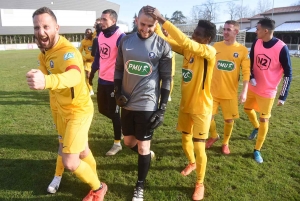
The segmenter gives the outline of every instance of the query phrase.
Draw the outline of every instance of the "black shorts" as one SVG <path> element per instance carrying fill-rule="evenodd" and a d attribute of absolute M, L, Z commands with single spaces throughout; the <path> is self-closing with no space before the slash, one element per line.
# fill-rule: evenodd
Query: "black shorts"
<path fill-rule="evenodd" d="M 149 124 L 151 116 L 154 112 L 155 111 L 132 111 L 122 108 L 121 111 L 121 121 L 123 134 L 124 136 L 128 136 L 133 135 L 136 139 L 140 141 L 144 141 L 151 140 L 153 135 L 153 129 L 150 129 L 150 125 Z"/>

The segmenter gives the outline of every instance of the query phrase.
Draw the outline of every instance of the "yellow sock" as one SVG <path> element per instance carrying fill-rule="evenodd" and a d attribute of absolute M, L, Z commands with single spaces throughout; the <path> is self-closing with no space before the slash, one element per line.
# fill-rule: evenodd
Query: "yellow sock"
<path fill-rule="evenodd" d="M 86 83 L 89 90 L 90 91 L 94 90 L 93 89 L 91 85 L 90 86 L 89 81 L 90 80 L 86 79 Z"/>
<path fill-rule="evenodd" d="M 234 121 L 233 121 L 229 123 L 225 121 L 224 124 L 224 134 L 223 145 L 225 145 L 229 143 L 229 138 L 230 140 L 231 134 L 233 129 Z"/>
<path fill-rule="evenodd" d="M 116 144 L 120 144 L 121 140 L 114 140 L 115 145 Z"/>
<path fill-rule="evenodd" d="M 88 164 L 96 175 L 98 178 L 96 167 L 96 162 L 94 157 L 91 151 L 90 152 L 85 158 L 81 159 L 83 161 Z"/>
<path fill-rule="evenodd" d="M 203 142 L 194 142 L 195 151 L 196 157 L 196 167 L 197 179 L 197 183 L 202 183 L 204 182 L 205 172 L 206 172 L 207 156 L 205 150 L 205 143 Z"/>
<path fill-rule="evenodd" d="M 260 150 L 264 142 L 268 131 L 269 124 L 268 120 L 267 122 L 260 122 L 260 126 L 259 126 L 257 138 L 255 148 L 256 150 Z"/>
<path fill-rule="evenodd" d="M 81 162 L 77 169 L 73 172 L 82 182 L 86 183 L 90 186 L 92 190 L 96 190 L 100 188 L 100 181 L 97 176 L 96 176 L 91 168 L 87 163 L 82 160 L 81 161 Z"/>
<path fill-rule="evenodd" d="M 62 175 L 64 171 L 64 166 L 62 160 L 62 156 L 58 155 L 57 158 L 56 165 L 55 176 L 62 176 Z"/>
<path fill-rule="evenodd" d="M 245 109 L 244 108 L 245 113 L 249 116 L 248 117 L 254 128 L 258 128 L 259 126 L 259 122 L 258 122 L 256 113 L 254 109 L 249 110 Z"/>
<path fill-rule="evenodd" d="M 217 138 L 218 135 L 216 129 L 216 123 L 214 119 L 211 121 L 209 132 L 210 132 L 210 137 L 213 138 Z"/>
<path fill-rule="evenodd" d="M 171 96 L 173 89 L 174 81 L 174 77 L 172 77 L 170 89 L 170 93 L 169 96 Z"/>
<path fill-rule="evenodd" d="M 187 158 L 188 158 L 190 164 L 191 163 L 195 163 L 194 147 L 192 137 L 193 137 L 192 134 L 182 134 L 182 147 Z"/>

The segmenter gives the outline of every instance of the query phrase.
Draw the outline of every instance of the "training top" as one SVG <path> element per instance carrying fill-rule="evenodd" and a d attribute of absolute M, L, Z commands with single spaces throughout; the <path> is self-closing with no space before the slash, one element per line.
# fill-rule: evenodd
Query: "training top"
<path fill-rule="evenodd" d="M 184 56 L 182 71 L 181 93 L 182 93 L 180 105 L 180 109 L 182 113 L 199 114 L 211 114 L 213 101 L 212 96 L 210 90 L 211 86 L 211 82 L 215 60 L 216 51 L 214 47 L 206 44 L 201 44 L 190 39 L 176 27 L 168 21 L 163 24 L 163 28 L 168 31 L 168 32 L 173 39 L 174 40 L 164 37 L 171 46 L 172 50 Z M 155 31 L 162 37 L 164 36 L 161 30 L 160 26 L 157 26 Z"/>
<path fill-rule="evenodd" d="M 253 43 L 250 54 L 251 64 L 251 74 L 253 74 L 257 84 L 256 86 L 249 85 L 249 90 L 250 90 L 263 97 L 270 98 L 274 98 L 277 92 L 277 88 L 284 73 L 282 88 L 279 99 L 285 101 L 288 94 L 289 89 L 292 76 L 292 70 L 290 58 L 286 44 L 282 41 L 274 37 L 269 42 L 264 42 L 260 39 L 258 39 Z"/>
<path fill-rule="evenodd" d="M 91 55 L 93 40 L 85 39 L 84 38 L 81 42 L 81 44 L 79 48 L 79 51 L 82 55 L 83 61 L 86 62 L 92 62 L 94 61 L 94 57 Z M 84 54 L 82 53 L 84 50 Z"/>
<path fill-rule="evenodd" d="M 83 116 L 92 114 L 94 110 L 92 101 L 90 97 L 89 92 L 85 80 L 85 75 L 82 58 L 80 53 L 68 40 L 61 36 L 55 46 L 45 52 L 44 56 L 40 58 L 40 64 L 44 63 L 45 67 L 40 65 L 41 70 L 44 74 L 47 70 L 47 75 L 45 75 L 45 89 L 51 89 L 56 100 L 55 104 L 58 110 L 58 113 L 63 117 L 67 119 L 74 119 L 83 117 Z"/>
<path fill-rule="evenodd" d="M 226 45 L 224 41 L 220 41 L 222 42 L 217 42 L 213 45 L 217 51 L 216 56 L 216 64 L 214 68 L 211 87 L 211 93 L 214 98 L 225 99 L 233 99 L 237 97 L 238 89 L 238 85 L 240 77 L 240 69 L 242 69 L 243 81 L 249 81 L 250 75 L 250 61 L 248 51 L 246 47 L 237 42 L 231 45 Z"/>
<path fill-rule="evenodd" d="M 137 111 L 153 111 L 157 110 L 160 93 L 160 87 L 169 91 L 170 89 L 171 78 L 172 52 L 169 44 L 156 34 L 155 33 L 147 39 L 140 38 L 136 32 L 124 37 L 120 42 L 116 64 L 115 75 L 115 79 L 119 79 L 122 80 L 122 94 L 126 96 L 129 100 L 124 108 L 128 110 Z M 160 86 L 160 80 L 161 82 L 161 87 Z"/>

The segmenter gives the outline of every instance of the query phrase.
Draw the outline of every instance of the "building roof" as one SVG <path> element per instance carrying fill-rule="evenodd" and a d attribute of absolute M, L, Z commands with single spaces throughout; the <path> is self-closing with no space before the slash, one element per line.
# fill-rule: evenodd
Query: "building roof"
<path fill-rule="evenodd" d="M 250 23 L 250 22 L 249 18 L 241 18 L 235 21 L 238 21 L 236 22 L 243 23 Z"/>
<path fill-rule="evenodd" d="M 275 28 L 275 32 L 300 32 L 300 21 L 293 21 L 291 22 L 286 22 L 280 25 Z"/>
<path fill-rule="evenodd" d="M 275 14 L 286 13 L 296 12 L 300 12 L 300 5 L 296 6 L 282 7 L 273 8 L 262 13 L 260 14 L 262 15 L 273 14 L 271 13 Z"/>
<path fill-rule="evenodd" d="M 255 15 L 250 18 L 248 18 L 249 20 L 254 19 L 261 19 L 265 17 L 260 14 L 257 14 Z"/>

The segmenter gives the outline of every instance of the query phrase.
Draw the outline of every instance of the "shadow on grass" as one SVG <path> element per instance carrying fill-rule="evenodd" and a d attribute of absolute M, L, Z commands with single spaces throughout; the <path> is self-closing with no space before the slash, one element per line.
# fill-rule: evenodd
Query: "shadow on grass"
<path fill-rule="evenodd" d="M 49 104 L 49 97 L 48 92 L 44 91 L 35 91 L 29 90 L 27 91 L 0 91 L 0 96 L 1 98 L 0 105 L 45 105 Z"/>
<path fill-rule="evenodd" d="M 52 181 L 55 168 L 55 160 L 33 160 L 11 159 L 0 159 L 0 173 L 0 189 L 6 191 L 4 192 L 8 194 L 4 197 L 14 197 L 18 196 L 23 197 L 22 193 L 26 198 L 30 194 L 33 196 L 39 196 L 41 201 L 41 196 L 47 200 L 49 199 L 54 200 L 66 200 L 67 196 L 57 194 L 54 199 L 52 195 L 48 194 L 46 190 L 50 182 Z M 69 173 L 64 174 L 60 188 L 64 192 L 62 193 L 70 195 L 73 197 L 83 198 L 87 193 L 89 191 L 89 187 L 81 182 Z M 17 191 L 19 195 L 15 195 L 13 191 Z"/>

